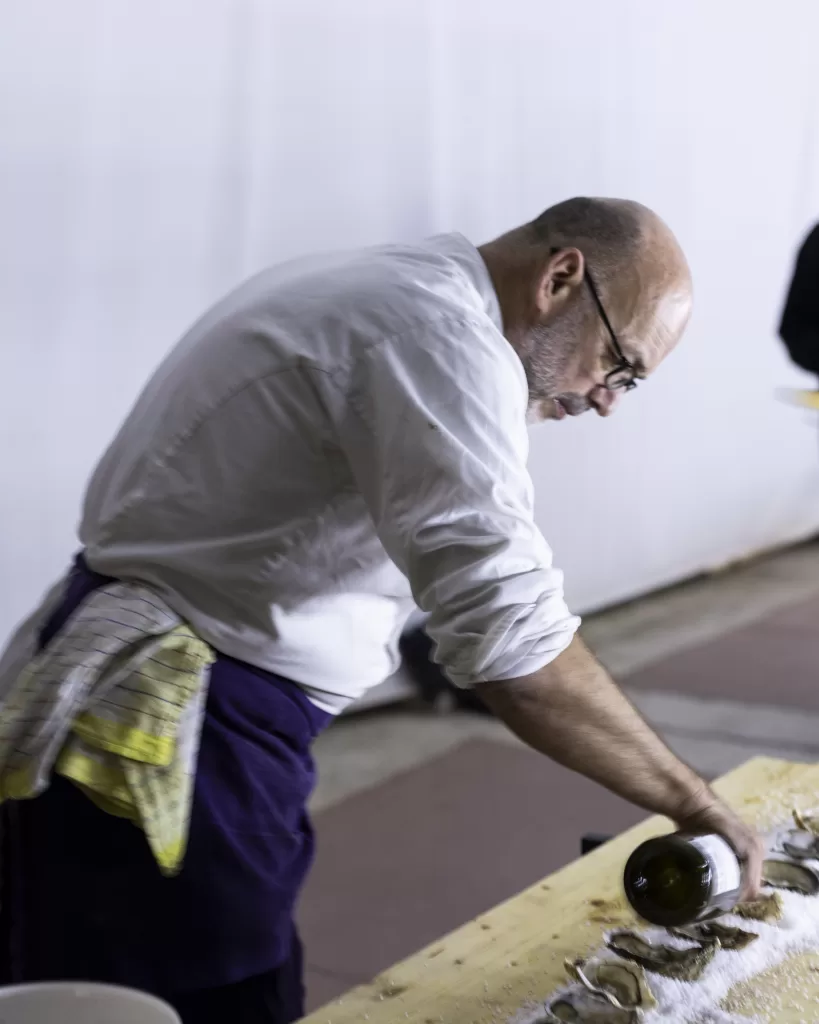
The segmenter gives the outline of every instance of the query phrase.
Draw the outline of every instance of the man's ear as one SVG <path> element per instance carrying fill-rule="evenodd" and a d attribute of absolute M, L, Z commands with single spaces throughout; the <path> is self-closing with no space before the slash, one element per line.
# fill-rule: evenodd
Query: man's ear
<path fill-rule="evenodd" d="M 542 315 L 554 312 L 562 307 L 576 290 L 583 283 L 585 271 L 585 260 L 581 251 L 573 247 L 554 250 L 542 271 L 538 285 L 536 300 L 537 307 Z"/>

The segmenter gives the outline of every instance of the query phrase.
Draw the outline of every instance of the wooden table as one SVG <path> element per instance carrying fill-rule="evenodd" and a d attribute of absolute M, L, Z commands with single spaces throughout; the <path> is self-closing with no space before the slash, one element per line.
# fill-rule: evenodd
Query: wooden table
<path fill-rule="evenodd" d="M 636 923 L 621 893 L 622 870 L 629 854 L 641 841 L 670 829 L 670 822 L 654 817 L 495 908 L 306 1018 L 305 1024 L 461 1024 L 499 1024 L 528 1001 L 544 999 L 565 981 L 563 959 L 580 955 L 598 946 L 605 930 Z M 819 766 L 757 758 L 720 780 L 714 788 L 746 819 L 764 830 L 787 818 L 794 805 L 806 809 L 819 805 Z M 773 1018 L 780 1024 L 819 1018 L 819 957 L 803 957 L 806 983 L 815 986 L 816 1015 L 783 1006 Z M 776 984 L 775 970 L 770 977 L 760 976 L 733 997 L 732 1008 L 751 1014 L 755 1008 L 754 992 L 760 985 L 769 992 Z"/>

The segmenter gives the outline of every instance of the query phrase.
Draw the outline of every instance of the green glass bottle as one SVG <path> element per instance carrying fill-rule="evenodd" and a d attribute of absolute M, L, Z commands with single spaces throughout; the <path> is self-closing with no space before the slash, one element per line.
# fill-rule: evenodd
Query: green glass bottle
<path fill-rule="evenodd" d="M 737 904 L 742 887 L 742 871 L 735 853 L 723 839 L 715 834 L 698 836 L 675 833 L 649 840 L 637 848 L 628 860 L 624 874 L 624 886 L 627 899 L 637 914 L 647 922 L 664 927 L 679 927 L 716 917 L 728 912 Z"/>

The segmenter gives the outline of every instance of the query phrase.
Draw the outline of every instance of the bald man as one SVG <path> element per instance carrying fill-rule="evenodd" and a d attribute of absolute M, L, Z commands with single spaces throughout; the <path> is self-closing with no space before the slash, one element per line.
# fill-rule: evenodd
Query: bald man
<path fill-rule="evenodd" d="M 691 281 L 684 256 L 666 225 L 635 203 L 575 198 L 479 249 L 456 233 L 415 245 L 384 247 L 290 263 L 260 274 L 205 314 L 153 377 L 91 478 L 80 529 L 81 552 L 65 582 L 16 636 L 5 659 L 5 692 L 22 652 L 51 643 L 90 596 L 111 580 L 142 586 L 187 623 L 213 651 L 184 868 L 174 879 L 161 876 L 140 830 L 104 812 L 58 774 L 39 798 L 13 805 L 4 868 L 6 941 L 11 980 L 77 978 L 136 985 L 171 1001 L 187 1024 L 234 1020 L 284 1024 L 302 1015 L 301 950 L 291 918 L 313 849 L 306 804 L 314 778 L 309 745 L 334 716 L 395 668 L 396 641 L 414 602 L 426 613 L 438 660 L 458 687 L 474 687 L 495 714 L 531 746 L 649 811 L 669 816 L 683 829 L 722 834 L 745 865 L 746 894 L 758 886 L 761 856 L 758 839 L 651 730 L 575 634 L 579 623 L 565 605 L 561 576 L 534 521 L 525 420 L 611 413 L 622 396 L 653 372 L 683 334 L 691 308 Z M 116 610 L 94 624 L 104 637 Z"/>

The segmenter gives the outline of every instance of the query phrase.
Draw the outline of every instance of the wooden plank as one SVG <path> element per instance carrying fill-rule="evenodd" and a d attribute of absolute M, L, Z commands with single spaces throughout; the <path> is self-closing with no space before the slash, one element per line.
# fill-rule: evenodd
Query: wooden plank
<path fill-rule="evenodd" d="M 652 818 L 480 917 L 304 1019 L 306 1024 L 448 1024 L 497 1024 L 531 1001 L 541 1001 L 565 981 L 563 959 L 587 953 L 600 944 L 604 931 L 636 923 L 622 896 L 621 878 L 626 859 L 637 844 L 672 827 L 666 819 Z M 750 761 L 718 782 L 715 788 L 745 819 L 764 829 L 786 819 L 795 805 L 806 808 L 819 804 L 819 766 L 761 758 Z M 819 999 L 819 975 L 805 962 L 806 1004 Z M 796 1008 L 782 1008 L 775 1019 L 786 1024 L 804 1019 Z M 737 1005 L 753 1006 L 753 985 L 736 996 Z"/>

